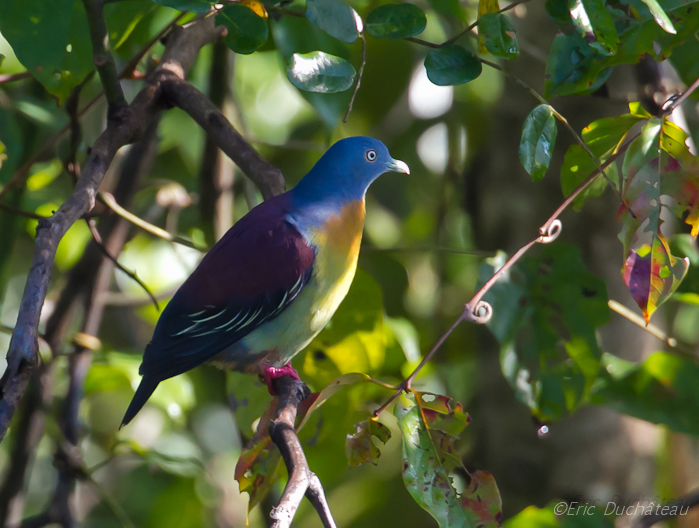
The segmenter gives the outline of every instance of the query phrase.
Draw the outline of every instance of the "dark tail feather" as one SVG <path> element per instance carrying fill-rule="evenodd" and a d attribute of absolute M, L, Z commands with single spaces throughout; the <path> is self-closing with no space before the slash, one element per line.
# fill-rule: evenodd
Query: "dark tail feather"
<path fill-rule="evenodd" d="M 121 423 L 120 428 L 128 424 L 141 409 L 157 387 L 160 381 L 160 380 L 144 377 L 143 377 L 127 410 Z"/>

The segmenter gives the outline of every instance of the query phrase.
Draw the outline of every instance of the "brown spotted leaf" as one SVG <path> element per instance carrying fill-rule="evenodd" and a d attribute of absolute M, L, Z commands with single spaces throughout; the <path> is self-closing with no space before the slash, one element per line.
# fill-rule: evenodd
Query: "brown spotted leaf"
<path fill-rule="evenodd" d="M 374 436 L 384 444 L 390 439 L 391 435 L 389 428 L 371 417 L 366 420 L 355 424 L 355 433 L 346 435 L 345 450 L 349 466 L 354 467 L 366 462 L 370 462 L 376 466 L 381 453 L 379 449 L 372 440 Z"/>
<path fill-rule="evenodd" d="M 415 501 L 436 519 L 441 528 L 494 528 L 499 526 L 502 515 L 499 493 L 490 474 L 478 472 L 472 477 L 470 484 L 463 494 L 458 494 L 453 485 L 449 469 L 460 463 L 453 450 L 454 442 L 457 438 L 450 433 L 460 433 L 468 422 L 468 418 L 459 404 L 453 404 L 449 398 L 414 392 L 408 396 L 402 396 L 394 411 L 403 436 L 403 478 L 405 486 Z M 438 427 L 430 430 L 428 424 Z"/>

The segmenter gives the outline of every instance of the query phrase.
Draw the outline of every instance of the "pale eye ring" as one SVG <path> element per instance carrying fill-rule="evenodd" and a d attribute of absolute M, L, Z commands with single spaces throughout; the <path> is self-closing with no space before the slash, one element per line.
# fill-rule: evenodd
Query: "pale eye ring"
<path fill-rule="evenodd" d="M 371 149 L 366 152 L 366 159 L 370 162 L 374 162 L 377 158 L 378 156 L 376 150 Z"/>

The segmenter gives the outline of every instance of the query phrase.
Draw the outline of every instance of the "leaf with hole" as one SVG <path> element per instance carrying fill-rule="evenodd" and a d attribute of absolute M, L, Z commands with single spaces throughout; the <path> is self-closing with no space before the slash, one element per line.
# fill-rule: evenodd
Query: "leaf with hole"
<path fill-rule="evenodd" d="M 511 60 L 516 58 L 519 54 L 519 46 L 514 27 L 510 21 L 505 15 L 498 13 L 489 13 L 480 17 L 478 26 L 479 30 L 479 36 L 483 41 L 488 52 L 495 56 Z"/>
<path fill-rule="evenodd" d="M 333 37 L 341 41 L 348 43 L 352 43 L 356 41 L 359 34 L 357 20 L 361 20 L 355 10 L 345 3 L 339 0 L 307 0 L 306 7 L 306 16 L 310 22 Z"/>
<path fill-rule="evenodd" d="M 412 37 L 421 33 L 425 28 L 427 22 L 425 14 L 420 8 L 412 4 L 405 3 L 403 4 L 389 4 L 383 5 L 375 9 L 367 16 L 366 23 L 366 32 L 373 37 L 384 39 L 400 39 Z"/>
<path fill-rule="evenodd" d="M 482 73 L 482 65 L 478 59 L 473 53 L 458 45 L 453 44 L 431 51 L 426 57 L 424 63 L 427 73 L 428 78 L 433 84 L 441 86 L 457 85 L 469 82 L 477 78 Z"/>
<path fill-rule="evenodd" d="M 435 519 L 441 528 L 481 526 L 485 528 L 499 527 L 502 516 L 500 496 L 492 476 L 483 472 L 476 472 L 472 477 L 471 485 L 461 494 L 457 494 L 449 473 L 461 460 L 455 461 L 453 455 L 453 432 L 461 433 L 466 424 L 464 420 L 466 416 L 458 404 L 454 405 L 447 398 L 426 394 L 415 393 L 402 397 L 393 409 L 403 436 L 403 481 L 412 498 Z M 444 456 L 446 443 L 450 448 L 450 456 Z M 433 406 L 423 399 L 437 398 Z"/>
<path fill-rule="evenodd" d="M 594 50 L 604 55 L 613 55 L 617 50 L 619 39 L 612 17 L 605 5 L 605 0 L 568 0 L 569 8 L 571 17 L 579 35 L 585 39 Z"/>
<path fill-rule="evenodd" d="M 219 12 L 216 18 L 216 26 L 222 25 L 226 27 L 227 31 L 224 41 L 229 48 L 237 53 L 244 54 L 251 54 L 265 44 L 268 38 L 268 28 L 267 21 L 249 7 L 242 5 L 233 4 L 225 7 Z"/>
<path fill-rule="evenodd" d="M 522 133 L 519 150 L 520 161 L 525 170 L 531 175 L 533 181 L 537 181 L 543 178 L 550 164 L 557 135 L 556 119 L 550 106 L 546 104 L 538 106 L 528 115 L 523 124 Z"/>
<path fill-rule="evenodd" d="M 316 51 L 311 53 L 301 54 L 294 53 L 287 70 L 288 79 L 298 88 L 306 91 L 320 93 L 335 93 L 347 90 L 352 86 L 356 73 L 354 67 L 347 61 L 339 57 L 327 54 L 321 51 Z"/>
<path fill-rule="evenodd" d="M 381 454 L 378 447 L 372 442 L 372 437 L 375 437 L 384 444 L 390 439 L 391 435 L 390 429 L 373 418 L 369 418 L 355 425 L 355 433 L 347 434 L 345 444 L 345 451 L 348 461 L 349 467 L 355 467 L 363 463 L 370 462 L 376 466 Z"/>

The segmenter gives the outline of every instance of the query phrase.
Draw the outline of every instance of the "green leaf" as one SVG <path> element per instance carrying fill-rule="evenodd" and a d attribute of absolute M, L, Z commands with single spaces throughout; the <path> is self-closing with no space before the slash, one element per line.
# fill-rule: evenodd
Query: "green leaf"
<path fill-rule="evenodd" d="M 567 0 L 546 0 L 545 7 L 551 19 L 560 25 L 566 27 L 572 27 L 573 23 Z"/>
<path fill-rule="evenodd" d="M 150 0 L 154 3 L 168 7 L 174 8 L 174 9 L 185 12 L 185 11 L 189 12 L 202 14 L 210 11 L 215 1 L 199 0 Z"/>
<path fill-rule="evenodd" d="M 389 440 L 391 436 L 390 429 L 373 418 L 369 418 L 354 425 L 356 430 L 353 434 L 347 434 L 345 444 L 345 450 L 348 461 L 349 467 L 355 467 L 363 463 L 370 462 L 376 466 L 381 453 L 378 448 L 372 441 L 372 437 L 375 437 L 384 444 Z"/>
<path fill-rule="evenodd" d="M 576 93 L 590 93 L 604 84 L 611 73 L 611 68 L 604 70 L 601 56 L 597 55 L 587 42 L 580 35 L 567 36 L 563 34 L 557 34 L 553 41 L 546 65 L 545 82 L 545 97 L 568 95 Z"/>
<path fill-rule="evenodd" d="M 524 122 L 519 150 L 520 161 L 525 170 L 531 175 L 533 180 L 537 181 L 543 178 L 549 166 L 553 152 L 557 133 L 556 120 L 551 107 L 545 103 L 536 107 L 527 117 Z"/>
<path fill-rule="evenodd" d="M 93 70 L 92 49 L 86 15 L 82 2 L 78 0 L 28 0 L 24 1 L 0 1 L 0 30 L 12 47 L 19 61 L 61 104 L 76 86 Z"/>
<path fill-rule="evenodd" d="M 514 27 L 510 21 L 505 15 L 498 13 L 489 13 L 479 17 L 479 38 L 482 38 L 488 52 L 495 56 L 511 60 L 516 58 L 519 54 L 519 46 Z"/>
<path fill-rule="evenodd" d="M 585 39 L 593 49 L 604 55 L 612 55 L 616 53 L 619 40 L 612 16 L 606 8 L 605 4 L 605 0 L 569 0 L 569 8 L 572 20 L 578 31 L 579 35 Z"/>
<path fill-rule="evenodd" d="M 545 508 L 538 508 L 534 506 L 529 506 L 505 522 L 504 528 L 614 528 L 615 514 L 605 513 L 609 503 L 589 502 L 591 503 L 579 502 L 556 501 L 549 503 Z M 561 505 L 566 506 L 562 509 Z"/>
<path fill-rule="evenodd" d="M 421 33 L 425 28 L 427 22 L 425 14 L 420 8 L 412 4 L 405 3 L 396 5 L 392 4 L 386 4 L 375 9 L 367 16 L 366 23 L 366 32 L 373 37 L 384 39 L 400 39 L 412 37 Z"/>
<path fill-rule="evenodd" d="M 289 80 L 298 88 L 306 91 L 320 93 L 335 93 L 347 90 L 353 85 L 356 71 L 352 65 L 342 58 L 319 51 L 303 54 L 294 53 L 287 69 Z"/>
<path fill-rule="evenodd" d="M 658 424 L 663 424 L 677 432 L 699 435 L 699 422 L 696 418 L 699 414 L 699 386 L 696 382 L 699 376 L 699 366 L 675 354 L 656 351 L 640 364 L 629 362 L 608 354 L 603 355 L 603 368 L 591 394 L 591 403 L 604 405 L 623 413 Z"/>
<path fill-rule="evenodd" d="M 589 155 L 580 145 L 575 144 L 570 146 L 565 155 L 563 164 L 561 168 L 561 188 L 564 196 L 567 197 L 571 195 L 583 181 L 584 181 L 598 168 L 594 161 Z M 573 207 L 576 211 L 580 211 L 585 202 L 591 198 L 601 196 L 606 188 L 608 183 L 602 174 L 599 174 L 573 202 Z M 616 164 L 613 163 L 605 168 L 605 172 L 611 181 L 618 181 L 618 170 Z"/>
<path fill-rule="evenodd" d="M 258 15 L 249 7 L 242 5 L 228 5 L 219 12 L 216 18 L 216 26 L 224 25 L 228 31 L 224 39 L 228 47 L 237 53 L 244 54 L 251 54 L 265 44 L 268 38 L 268 26 L 266 20 Z"/>
<path fill-rule="evenodd" d="M 268 432 L 269 424 L 276 411 L 278 401 L 275 397 L 269 404 L 264 414 L 261 416 L 255 433 L 241 453 L 235 468 L 234 478 L 239 482 L 241 492 L 247 492 L 249 495 L 248 512 L 252 510 L 266 495 L 279 477 L 279 471 L 281 460 L 280 452 L 272 442 Z"/>
<path fill-rule="evenodd" d="M 668 33 L 676 35 L 677 31 L 668 16 L 657 1 L 658 0 L 642 0 L 648 7 L 655 20 L 660 27 Z"/>
<path fill-rule="evenodd" d="M 309 22 L 306 18 L 287 16 L 277 21 L 272 20 L 271 24 L 274 41 L 277 48 L 285 62 L 289 62 L 295 53 L 308 53 L 318 49 L 346 60 L 351 59 L 351 55 L 346 45 L 335 39 Z M 349 91 L 332 94 L 322 93 L 316 93 L 300 90 L 301 96 L 309 102 L 329 129 L 334 128 L 337 124 L 341 116 L 345 114 L 351 95 Z"/>
<path fill-rule="evenodd" d="M 489 328 L 499 342 L 501 349 L 501 367 L 504 375 L 513 388 L 518 399 L 529 406 L 540 420 L 555 420 L 574 410 L 583 403 L 597 375 L 602 352 L 597 342 L 596 329 L 608 322 L 609 314 L 605 282 L 586 271 L 579 248 L 558 243 L 544 247 L 538 257 L 524 257 L 509 271 L 508 275 L 493 286 L 484 299 L 492 305 L 494 316 L 488 323 Z M 503 257 L 488 260 L 481 270 L 480 284 L 492 276 L 494 267 L 504 262 Z"/>
<path fill-rule="evenodd" d="M 448 46 L 431 51 L 425 59 L 424 64 L 427 71 L 427 75 L 429 79 L 433 84 L 441 86 L 456 85 L 469 82 L 477 78 L 482 73 L 482 65 L 478 59 L 473 53 L 458 45 L 453 44 Z"/>
<path fill-rule="evenodd" d="M 430 421 L 434 415 L 440 416 L 439 411 L 432 412 L 428 408 L 428 414 L 423 416 L 422 409 L 412 394 L 408 397 L 402 396 L 394 411 L 403 436 L 403 478 L 405 486 L 415 501 L 436 519 L 441 528 L 459 528 L 480 526 L 484 528 L 494 528 L 498 526 L 502 517 L 500 496 L 492 476 L 488 473 L 478 471 L 471 476 L 471 482 L 465 491 L 460 495 L 455 490 L 447 468 L 441 460 L 439 440 L 435 441 L 426 419 Z M 460 421 L 452 417 L 455 410 L 450 407 L 452 414 L 446 414 L 447 430 Z"/>
<path fill-rule="evenodd" d="M 482 17 L 487 14 L 499 12 L 500 9 L 498 0 L 479 0 L 478 5 L 479 36 L 478 37 L 478 49 L 479 53 L 484 54 L 488 53 L 488 48 L 487 48 L 482 35 L 480 25 Z"/>
<path fill-rule="evenodd" d="M 356 41 L 358 37 L 357 19 L 359 16 L 350 6 L 339 0 L 307 0 L 307 8 L 306 15 L 309 21 L 333 37 L 341 41 L 348 43 L 352 43 Z"/>
<path fill-rule="evenodd" d="M 132 389 L 129 377 L 125 371 L 119 368 L 111 365 L 99 364 L 92 364 L 85 379 L 84 392 L 86 396 L 94 393 L 117 390 L 123 388 Z"/>

